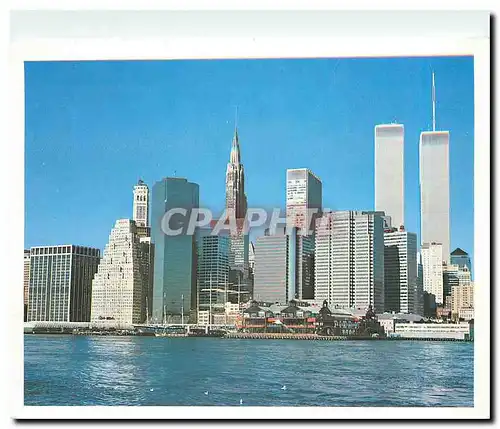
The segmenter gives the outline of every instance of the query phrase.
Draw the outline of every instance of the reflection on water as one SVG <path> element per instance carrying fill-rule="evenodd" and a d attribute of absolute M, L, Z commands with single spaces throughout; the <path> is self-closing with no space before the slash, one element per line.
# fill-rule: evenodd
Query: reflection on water
<path fill-rule="evenodd" d="M 222 405 L 239 406 L 240 397 L 246 405 L 309 406 L 473 406 L 473 343 L 421 342 L 331 342 L 209 339 L 201 338 L 177 339 L 142 337 L 89 337 L 53 336 L 25 336 L 25 404 L 30 405 Z M 280 390 L 286 383 L 287 391 Z"/>

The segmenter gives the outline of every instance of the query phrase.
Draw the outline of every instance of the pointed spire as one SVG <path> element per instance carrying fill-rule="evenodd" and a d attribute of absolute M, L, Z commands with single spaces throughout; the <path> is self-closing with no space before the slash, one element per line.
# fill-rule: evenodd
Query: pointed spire
<path fill-rule="evenodd" d="M 240 164 L 240 152 L 239 141 L 237 125 L 238 115 L 238 108 L 236 105 L 235 112 L 235 128 L 230 157 L 230 163 L 233 164 Z"/>
<path fill-rule="evenodd" d="M 236 127 L 235 130 L 234 136 L 232 141 L 232 145 L 230 157 L 230 163 L 233 164 L 240 164 L 240 152 L 239 139 L 237 129 Z"/>

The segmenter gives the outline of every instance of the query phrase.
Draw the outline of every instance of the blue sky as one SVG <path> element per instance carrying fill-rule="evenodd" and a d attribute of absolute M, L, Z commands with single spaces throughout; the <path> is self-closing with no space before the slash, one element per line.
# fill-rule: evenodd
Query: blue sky
<path fill-rule="evenodd" d="M 437 129 L 450 130 L 451 212 L 451 250 L 459 246 L 473 255 L 473 152 L 474 138 L 473 57 L 442 57 L 444 58 L 257 60 L 48 62 L 26 63 L 25 72 L 26 97 L 25 246 L 73 243 L 103 248 L 116 219 L 132 217 L 132 187 L 140 177 L 150 185 L 163 177 L 177 175 L 200 184 L 200 204 L 220 210 L 224 205 L 225 175 L 234 127 L 235 107 L 239 106 L 238 125 L 249 207 L 284 207 L 286 168 L 308 167 L 323 180 L 323 206 L 333 209 L 373 209 L 374 202 L 374 125 L 396 121 L 405 125 L 405 219 L 407 230 L 419 233 L 418 146 L 420 131 L 431 129 L 431 68 L 436 72 Z"/>

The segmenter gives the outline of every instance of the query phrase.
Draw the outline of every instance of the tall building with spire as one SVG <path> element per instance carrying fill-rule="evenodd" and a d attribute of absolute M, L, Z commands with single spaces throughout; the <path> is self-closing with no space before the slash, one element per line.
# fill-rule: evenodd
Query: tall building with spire
<path fill-rule="evenodd" d="M 433 112 L 432 121 L 433 127 L 432 131 L 423 131 L 420 136 L 420 196 L 421 218 L 421 243 L 441 243 L 443 260 L 448 264 L 450 259 L 450 185 L 449 162 L 449 153 L 450 135 L 449 131 L 436 131 L 435 106 L 436 106 L 434 72 L 432 78 L 432 108 Z"/>
<path fill-rule="evenodd" d="M 235 127 L 229 161 L 226 172 L 226 214 L 231 220 L 236 219 L 237 230 L 230 233 L 229 261 L 230 271 L 230 283 L 238 285 L 238 289 L 251 293 L 252 286 L 249 271 L 249 235 L 244 233 L 244 222 L 247 210 L 247 198 L 245 192 L 245 180 L 244 169 L 241 158 L 239 139 L 237 127 Z"/>
<path fill-rule="evenodd" d="M 228 214 L 233 216 L 237 219 L 244 219 L 246 214 L 247 206 L 247 200 L 244 188 L 245 181 L 244 178 L 244 168 L 241 162 L 241 158 L 239 140 L 237 128 L 235 128 L 230 155 L 230 159 L 226 171 L 226 210 Z"/>

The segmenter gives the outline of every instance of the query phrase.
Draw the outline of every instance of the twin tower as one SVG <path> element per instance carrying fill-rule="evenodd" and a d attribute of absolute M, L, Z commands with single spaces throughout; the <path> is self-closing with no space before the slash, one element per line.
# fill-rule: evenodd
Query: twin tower
<path fill-rule="evenodd" d="M 442 245 L 444 261 L 449 262 L 450 246 L 450 222 L 449 217 L 450 209 L 449 148 L 449 131 L 424 131 L 420 134 L 419 159 L 420 211 L 420 225 L 421 243 L 438 243 Z M 392 226 L 398 228 L 404 224 L 404 126 L 400 124 L 388 124 L 375 126 L 375 209 L 385 212 L 391 219 Z"/>

